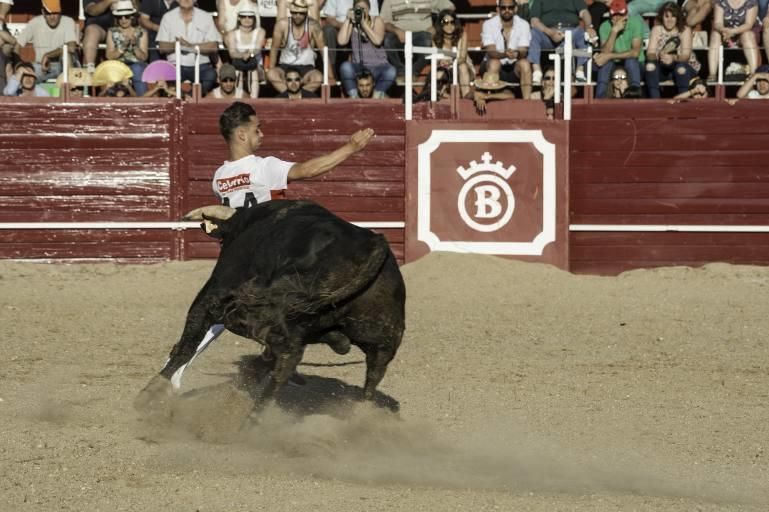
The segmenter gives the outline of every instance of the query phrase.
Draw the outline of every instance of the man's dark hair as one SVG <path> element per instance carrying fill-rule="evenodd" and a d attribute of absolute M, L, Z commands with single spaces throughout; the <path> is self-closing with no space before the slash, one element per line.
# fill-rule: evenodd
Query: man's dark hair
<path fill-rule="evenodd" d="M 373 76 L 370 70 L 366 68 L 364 68 L 356 74 L 356 81 L 364 79 L 372 79 L 373 82 Z"/>
<path fill-rule="evenodd" d="M 219 129 L 221 134 L 228 143 L 233 132 L 239 127 L 250 122 L 250 117 L 257 115 L 252 106 L 242 102 L 235 102 L 223 111 L 219 119 Z"/>

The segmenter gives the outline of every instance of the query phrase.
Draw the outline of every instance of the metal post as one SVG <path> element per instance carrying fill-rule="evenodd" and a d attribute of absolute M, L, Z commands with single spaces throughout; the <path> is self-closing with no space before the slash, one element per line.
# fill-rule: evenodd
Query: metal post
<path fill-rule="evenodd" d="M 412 35 L 412 31 L 407 31 L 405 35 L 406 39 L 404 44 L 405 68 L 405 120 L 412 120 L 413 116 L 413 103 L 412 90 L 413 92 L 412 62 L 413 50 Z"/>
<path fill-rule="evenodd" d="M 554 61 L 554 103 L 557 104 L 561 102 L 561 63 L 560 56 L 555 53 L 551 53 L 549 58 Z"/>
<path fill-rule="evenodd" d="M 437 101 L 437 59 L 435 53 L 430 60 L 431 61 L 430 66 L 431 71 L 430 76 L 430 82 L 431 92 L 430 99 L 433 103 Z"/>
<path fill-rule="evenodd" d="M 200 48 L 197 44 L 195 47 L 196 54 L 195 59 L 194 84 L 196 85 L 200 84 L 200 65 L 201 53 Z"/>
<path fill-rule="evenodd" d="M 175 41 L 175 54 L 176 76 L 176 99 L 182 99 L 181 82 L 181 46 L 179 41 Z"/>
<path fill-rule="evenodd" d="M 64 86 L 68 85 L 69 53 L 68 46 L 65 42 L 62 49 L 62 62 L 63 82 L 62 82 Z"/>
<path fill-rule="evenodd" d="M 452 85 L 458 85 L 458 60 L 459 56 L 457 47 L 452 47 L 452 51 L 453 51 L 455 56 L 452 62 L 452 70 L 453 76 Z"/>
<path fill-rule="evenodd" d="M 328 64 L 329 60 L 328 47 L 324 45 L 322 54 L 323 68 L 323 85 L 329 85 L 329 75 Z"/>
<path fill-rule="evenodd" d="M 718 83 L 719 85 L 723 84 L 724 78 L 724 45 L 720 43 L 718 51 Z"/>
<path fill-rule="evenodd" d="M 571 97 L 573 53 L 573 35 L 571 30 L 565 32 L 564 57 L 564 110 L 564 120 L 571 120 L 571 111 L 572 97 Z"/>

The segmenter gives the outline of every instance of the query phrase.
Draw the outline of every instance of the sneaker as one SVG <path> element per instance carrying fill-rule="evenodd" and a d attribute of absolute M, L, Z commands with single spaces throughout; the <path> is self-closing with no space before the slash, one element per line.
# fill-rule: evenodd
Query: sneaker
<path fill-rule="evenodd" d="M 542 81 L 543 74 L 541 70 L 539 69 L 533 71 L 532 76 L 532 84 L 535 85 L 540 85 Z"/>
<path fill-rule="evenodd" d="M 582 69 L 581 67 L 576 69 L 575 74 L 575 81 L 583 83 L 587 82 L 586 76 L 583 67 Z"/>

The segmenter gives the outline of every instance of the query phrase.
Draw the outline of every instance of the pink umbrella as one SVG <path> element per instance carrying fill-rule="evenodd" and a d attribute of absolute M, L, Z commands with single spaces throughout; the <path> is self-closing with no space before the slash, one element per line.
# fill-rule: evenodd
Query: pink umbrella
<path fill-rule="evenodd" d="M 142 81 L 148 83 L 152 83 L 163 80 L 166 81 L 174 81 L 176 78 L 176 69 L 173 64 L 165 60 L 158 60 L 149 64 L 145 69 L 142 75 Z"/>

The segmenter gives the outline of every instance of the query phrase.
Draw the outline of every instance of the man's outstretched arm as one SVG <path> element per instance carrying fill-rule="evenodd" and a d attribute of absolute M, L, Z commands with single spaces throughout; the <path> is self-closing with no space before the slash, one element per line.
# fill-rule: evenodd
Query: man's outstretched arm
<path fill-rule="evenodd" d="M 289 181 L 311 178 L 320 175 L 329 171 L 344 161 L 353 154 L 363 149 L 374 136 L 374 131 L 370 127 L 356 132 L 350 137 L 350 141 L 344 145 L 330 153 L 302 162 L 295 163 L 289 172 L 288 177 Z"/>

